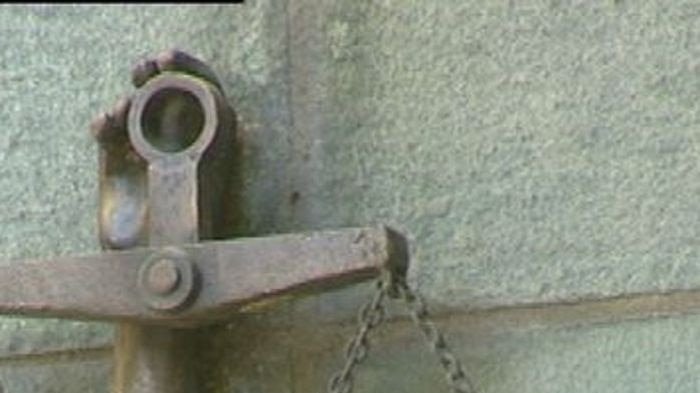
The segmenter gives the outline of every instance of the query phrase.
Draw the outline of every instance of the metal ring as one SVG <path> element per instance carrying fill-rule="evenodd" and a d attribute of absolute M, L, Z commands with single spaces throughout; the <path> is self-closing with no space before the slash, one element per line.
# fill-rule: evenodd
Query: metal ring
<path fill-rule="evenodd" d="M 128 130 L 131 143 L 139 154 L 149 161 L 171 158 L 176 158 L 185 156 L 195 160 L 199 158 L 213 140 L 220 120 L 217 108 L 217 100 L 211 86 L 206 82 L 194 77 L 180 73 L 164 73 L 152 79 L 137 91 L 133 99 L 128 118 Z M 167 89 L 178 90 L 193 95 L 197 100 L 202 111 L 204 120 L 202 128 L 197 139 L 183 150 L 175 152 L 169 152 L 158 149 L 145 138 L 142 122 L 146 107 L 156 94 Z"/>

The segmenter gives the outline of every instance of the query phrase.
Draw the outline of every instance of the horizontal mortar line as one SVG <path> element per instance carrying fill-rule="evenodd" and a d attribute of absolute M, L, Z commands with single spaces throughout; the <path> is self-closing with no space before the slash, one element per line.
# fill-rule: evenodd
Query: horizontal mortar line
<path fill-rule="evenodd" d="M 77 361 L 100 358 L 108 356 L 112 351 L 114 347 L 110 344 L 104 344 L 100 345 L 89 346 L 81 345 L 73 348 L 67 347 L 56 349 L 47 349 L 30 352 L 22 352 L 0 355 L 0 367 L 4 366 L 30 364 L 34 365 L 43 363 L 45 362 L 49 364 L 57 360 L 64 361 Z"/>
<path fill-rule="evenodd" d="M 625 294 L 617 296 L 590 298 L 562 299 L 555 302 L 526 303 L 480 308 L 454 307 L 431 307 L 427 301 L 431 319 L 452 329 L 469 334 L 486 334 L 502 331 L 571 328 L 600 325 L 607 325 L 626 322 L 700 314 L 700 289 L 688 289 L 663 292 Z M 405 310 L 400 304 L 392 304 L 387 324 L 406 325 L 410 322 Z M 288 335 L 303 334 L 307 327 L 305 321 L 295 322 L 285 326 L 278 326 L 270 330 L 286 330 Z M 344 319 L 340 321 L 325 321 L 318 324 L 325 326 L 353 326 L 357 323 L 355 319 Z"/>
<path fill-rule="evenodd" d="M 444 331 L 448 337 L 476 338 L 516 332 L 528 333 L 534 331 L 581 328 L 586 327 L 606 326 L 621 323 L 657 319 L 663 319 L 700 313 L 700 289 L 688 290 L 678 290 L 661 293 L 642 293 L 600 298 L 580 298 L 556 302 L 521 304 L 479 309 L 451 308 L 439 308 L 431 314 L 439 329 Z M 266 328 L 265 319 L 247 320 L 241 319 L 237 325 L 243 335 L 256 335 L 255 340 L 248 336 L 242 340 L 274 341 L 277 347 L 283 346 L 297 349 L 303 352 L 322 352 L 332 348 L 328 344 L 347 339 L 357 328 L 357 321 L 348 319 L 318 322 L 303 319 Z M 406 344 L 405 340 L 416 335 L 414 325 L 403 308 L 393 302 L 389 310 L 391 316 L 379 330 L 383 340 Z M 320 346 L 310 346 L 308 342 L 327 343 Z"/>
<path fill-rule="evenodd" d="M 606 297 L 565 299 L 554 302 L 526 303 L 477 309 L 451 308 L 440 308 L 433 313 L 435 321 L 444 321 L 479 332 L 490 332 L 496 330 L 504 330 L 565 328 L 600 325 L 606 325 L 632 321 L 700 314 L 700 289 L 689 289 L 664 292 L 637 293 Z M 396 322 L 405 321 L 404 317 L 398 318 Z"/>
<path fill-rule="evenodd" d="M 612 297 L 575 299 L 550 302 L 510 305 L 479 309 L 451 308 L 440 308 L 431 314 L 434 320 L 453 329 L 474 334 L 487 334 L 500 331 L 519 330 L 551 329 L 613 324 L 623 322 L 697 314 L 700 314 L 700 289 L 663 292 L 629 294 Z M 67 347 L 29 352 L 0 355 L 0 366 L 7 364 L 28 361 L 40 361 L 62 357 L 77 359 L 86 354 L 105 354 L 112 351 L 112 344 L 102 344 L 91 346 L 81 345 L 74 348 Z M 288 324 L 276 324 L 268 329 L 263 328 L 257 323 L 258 329 L 291 337 L 308 335 L 306 321 Z M 394 325 L 405 325 L 410 322 L 402 309 L 400 316 L 393 316 L 387 323 Z M 322 326 L 355 325 L 354 320 L 322 322 L 313 326 Z M 397 309 L 396 305 L 392 305 L 391 310 Z"/>

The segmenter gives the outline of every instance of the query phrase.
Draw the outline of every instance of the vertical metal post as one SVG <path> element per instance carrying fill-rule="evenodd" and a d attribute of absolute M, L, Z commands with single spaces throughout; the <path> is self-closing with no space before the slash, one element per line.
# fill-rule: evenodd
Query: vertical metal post
<path fill-rule="evenodd" d="M 114 392 L 120 393 L 193 393 L 197 391 L 191 363 L 193 352 L 191 346 L 193 331 L 155 326 L 146 326 L 133 323 L 120 323 L 117 327 L 117 337 L 115 341 L 115 357 Z"/>
<path fill-rule="evenodd" d="M 148 228 L 145 235 L 150 246 L 178 245 L 198 242 L 199 236 L 197 167 L 200 158 L 214 138 L 219 121 L 217 108 L 222 100 L 218 93 L 204 82 L 182 75 L 171 75 L 165 74 L 148 82 L 134 98 L 129 115 L 128 125 L 130 141 L 136 150 L 148 163 Z M 193 364 L 193 336 L 196 332 L 191 330 L 129 323 L 120 323 L 115 344 L 116 366 L 114 386 L 115 393 L 194 393 L 198 391 Z M 165 259 L 163 271 L 154 271 L 153 288 L 168 291 L 169 281 L 177 280 L 177 271 L 170 275 L 168 271 L 168 261 Z M 169 105 L 163 102 L 160 111 L 150 112 L 158 100 L 169 100 L 168 95 L 186 95 L 196 100 L 194 106 L 183 108 L 182 102 Z M 194 123 L 196 130 L 182 130 L 174 112 L 185 110 L 188 117 L 201 117 L 201 124 Z M 154 122 L 158 130 L 148 130 L 143 117 L 164 116 Z M 199 136 L 181 141 L 193 131 Z"/>
<path fill-rule="evenodd" d="M 189 330 L 129 323 L 121 323 L 117 329 L 117 338 L 115 344 L 116 359 L 115 388 L 116 393 L 195 393 L 197 389 L 191 360 L 193 356 L 192 339 L 193 332 Z M 150 245 L 162 246 L 197 242 L 197 202 L 196 163 L 186 158 L 186 162 L 174 167 L 168 166 L 166 160 L 158 160 L 150 163 L 148 172 L 149 226 L 148 234 Z"/>

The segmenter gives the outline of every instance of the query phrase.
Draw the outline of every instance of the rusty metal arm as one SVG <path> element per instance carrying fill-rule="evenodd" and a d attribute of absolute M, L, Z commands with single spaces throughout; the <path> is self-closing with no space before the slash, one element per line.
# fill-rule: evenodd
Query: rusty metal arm
<path fill-rule="evenodd" d="M 358 282 L 382 274 L 405 275 L 407 267 L 407 252 L 405 239 L 393 230 L 382 228 L 359 228 L 228 241 L 217 241 L 162 248 L 144 248 L 79 257 L 61 257 L 43 260 L 0 262 L 0 314 L 17 314 L 35 317 L 68 317 L 74 319 L 105 320 L 129 320 L 157 324 L 195 326 L 222 320 L 243 306 L 283 294 L 313 292 Z M 143 288 L 144 261 L 156 259 L 163 255 L 179 255 L 191 269 L 190 273 L 180 270 L 178 280 L 190 279 L 189 300 L 177 309 L 167 310 L 154 308 Z"/>

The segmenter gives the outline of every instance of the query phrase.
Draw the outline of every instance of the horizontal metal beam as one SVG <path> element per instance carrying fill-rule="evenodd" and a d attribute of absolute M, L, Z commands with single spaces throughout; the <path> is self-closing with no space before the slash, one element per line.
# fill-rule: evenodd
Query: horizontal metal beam
<path fill-rule="evenodd" d="M 224 320 L 232 313 L 247 305 L 281 295 L 319 291 L 354 283 L 386 273 L 405 275 L 408 265 L 408 253 L 405 239 L 394 230 L 382 228 L 360 228 L 255 238 L 208 242 L 178 246 L 176 251 L 185 255 L 193 267 L 194 286 L 190 302 L 176 310 L 165 311 L 152 308 L 143 294 L 143 288 L 138 284 L 143 263 L 163 254 L 164 248 L 145 248 L 76 257 L 64 257 L 42 260 L 0 262 L 0 314 L 11 314 L 35 317 L 55 317 L 88 320 L 128 320 L 172 326 L 193 326 Z"/>

